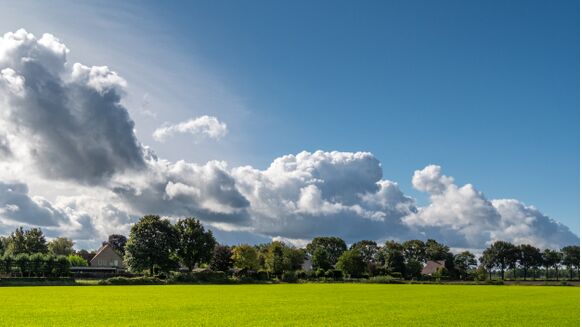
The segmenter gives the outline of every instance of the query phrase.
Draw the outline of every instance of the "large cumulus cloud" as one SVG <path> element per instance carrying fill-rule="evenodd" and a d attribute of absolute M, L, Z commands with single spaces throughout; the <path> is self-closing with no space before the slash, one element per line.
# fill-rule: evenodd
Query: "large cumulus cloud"
<path fill-rule="evenodd" d="M 386 240 L 434 237 L 453 246 L 481 248 L 496 239 L 531 243 L 541 246 L 557 246 L 577 242 L 578 238 L 564 226 L 545 216 L 539 211 L 516 200 L 489 200 L 471 185 L 458 186 L 435 165 L 414 172 L 413 187 L 430 195 L 430 203 L 423 208 L 401 191 L 397 183 L 384 178 L 380 162 L 369 152 L 303 152 L 276 158 L 264 171 L 250 166 L 232 167 L 222 160 L 199 164 L 184 161 L 172 162 L 157 157 L 153 150 L 137 141 L 134 131 L 134 124 L 122 102 L 127 81 L 106 66 L 87 66 L 77 63 L 70 65 L 67 61 L 68 48 L 54 36 L 46 34 L 39 38 L 23 30 L 0 37 L 0 168 L 7 173 L 0 172 L 0 230 L 5 232 L 19 224 L 43 226 L 49 234 L 70 236 L 84 244 L 96 244 L 109 233 L 125 233 L 140 215 L 151 213 L 172 217 L 195 215 L 209 225 L 222 240 L 232 243 L 254 240 L 282 239 L 299 245 L 318 235 L 337 235 L 351 242 L 363 239 Z M 167 126 L 158 132 L 160 140 L 174 133 L 201 133 L 211 137 L 224 137 L 227 127 L 213 116 L 202 120 Z M 31 194 L 26 184 L 39 180 L 60 185 L 54 192 L 65 189 L 75 194 L 59 196 L 52 202 Z M 7 175 L 11 175 L 22 182 L 8 181 Z"/>
<path fill-rule="evenodd" d="M 452 246 L 481 248 L 485 245 L 496 240 L 504 240 L 516 243 L 528 243 L 543 247 L 555 247 L 565 244 L 579 243 L 578 237 L 562 224 L 545 216 L 537 209 L 512 199 L 489 200 L 471 184 L 460 186 L 454 185 L 454 179 L 443 174 L 440 166 L 430 165 L 423 169 L 415 171 L 412 181 L 414 187 L 419 190 L 428 193 L 430 197 L 430 202 L 428 206 L 421 208 L 417 212 L 404 217 L 404 222 L 410 227 L 422 230 L 428 235 L 447 240 Z"/>

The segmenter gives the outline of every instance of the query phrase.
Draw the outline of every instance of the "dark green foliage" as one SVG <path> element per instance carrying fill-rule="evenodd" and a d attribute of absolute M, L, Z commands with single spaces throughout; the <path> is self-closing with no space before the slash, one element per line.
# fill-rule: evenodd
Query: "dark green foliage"
<path fill-rule="evenodd" d="M 570 272 L 570 279 L 573 279 L 573 272 L 574 268 L 580 270 L 580 247 L 577 245 L 570 246 L 566 246 L 561 249 L 562 257 L 562 264 L 568 268 Z"/>
<path fill-rule="evenodd" d="M 454 256 L 454 261 L 455 269 L 459 275 L 463 279 L 467 279 L 469 275 L 470 271 L 474 270 L 477 265 L 477 261 L 474 254 L 468 251 L 464 251 Z"/>
<path fill-rule="evenodd" d="M 495 241 L 487 250 L 489 254 L 493 259 L 493 265 L 499 268 L 501 273 L 501 279 L 504 280 L 504 273 L 506 268 L 510 266 L 513 259 L 516 249 L 514 245 L 508 242 L 500 241 Z"/>
<path fill-rule="evenodd" d="M 332 264 L 328 253 L 326 249 L 321 247 L 319 247 L 312 251 L 312 265 L 314 269 L 321 269 L 326 270 L 332 268 Z"/>
<path fill-rule="evenodd" d="M 220 245 L 216 245 L 213 251 L 212 257 L 210 263 L 210 269 L 217 271 L 222 271 L 226 272 L 230 270 L 233 266 L 232 252 L 229 246 Z"/>
<path fill-rule="evenodd" d="M 43 275 L 44 257 L 44 255 L 40 253 L 36 253 L 29 256 L 29 265 L 30 275 L 32 276 L 39 277 Z"/>
<path fill-rule="evenodd" d="M 278 241 L 274 241 L 269 245 L 267 249 L 267 253 L 265 257 L 265 266 L 269 272 L 277 276 L 281 275 L 284 271 L 289 270 L 288 267 L 285 267 L 284 258 L 284 251 L 285 245 Z"/>
<path fill-rule="evenodd" d="M 180 262 L 191 271 L 195 265 L 203 263 L 208 263 L 211 259 L 214 248 L 217 243 L 211 231 L 206 231 L 198 219 L 191 218 L 184 219 L 181 219 L 177 222 L 176 227 L 178 239 L 176 255 Z"/>
<path fill-rule="evenodd" d="M 406 270 L 405 259 L 403 253 L 403 249 L 402 245 L 396 242 L 392 241 L 388 241 L 382 249 L 378 253 L 378 260 L 382 265 L 386 273 L 390 275 L 395 276 L 395 274 L 400 274 L 400 276 L 404 276 L 406 274 Z"/>
<path fill-rule="evenodd" d="M 421 273 L 423 266 L 424 265 L 420 262 L 412 259 L 407 261 L 405 265 L 406 267 L 406 277 L 410 279 L 414 279 L 413 278 L 417 279 L 421 278 Z"/>
<path fill-rule="evenodd" d="M 424 242 L 420 240 L 409 240 L 402 243 L 403 253 L 404 257 L 407 262 L 412 260 L 421 263 L 426 262 L 426 246 Z"/>
<path fill-rule="evenodd" d="M 168 271 L 176 267 L 176 262 L 173 257 L 178 241 L 176 229 L 172 226 L 170 222 L 162 219 L 156 215 L 147 215 L 140 219 L 140 221 L 133 225 L 130 232 L 130 236 L 127 242 L 125 260 L 131 271 L 136 272 L 141 272 L 148 269 L 151 277 L 154 273 L 154 268 L 158 268 L 162 271 Z"/>
<path fill-rule="evenodd" d="M 526 280 L 527 274 L 528 269 L 533 268 L 535 269 L 543 264 L 542 256 L 540 250 L 537 248 L 528 244 L 523 244 L 518 247 L 519 251 L 519 256 L 518 263 L 522 266 L 524 273 L 523 279 Z"/>
<path fill-rule="evenodd" d="M 70 264 L 68 259 L 64 256 L 57 256 L 55 260 L 55 274 L 58 276 L 66 276 L 69 274 Z"/>
<path fill-rule="evenodd" d="M 358 242 L 351 245 L 349 250 L 355 250 L 359 251 L 361 256 L 365 263 L 371 263 L 375 262 L 375 258 L 379 249 L 377 243 L 373 241 L 367 240 L 363 240 Z"/>
<path fill-rule="evenodd" d="M 166 282 L 158 278 L 154 277 L 114 277 L 99 281 L 99 285 L 159 285 L 166 284 Z"/>
<path fill-rule="evenodd" d="M 325 272 L 325 276 L 326 278 L 330 278 L 336 280 L 341 280 L 344 276 L 343 272 L 340 270 L 334 269 L 330 269 Z"/>
<path fill-rule="evenodd" d="M 127 241 L 127 237 L 123 235 L 117 234 L 111 234 L 113 235 L 109 235 L 107 243 L 112 247 L 114 251 L 116 251 L 119 255 L 124 256 L 125 254 L 125 248 Z"/>
<path fill-rule="evenodd" d="M 33 228 L 25 231 L 22 227 L 20 227 L 10 234 L 6 240 L 6 253 L 13 255 L 24 253 L 47 253 L 48 249 L 45 238 L 43 234 L 41 229 L 37 228 Z"/>
<path fill-rule="evenodd" d="M 284 271 L 282 278 L 280 279 L 284 282 L 289 283 L 295 283 L 299 280 L 295 271 L 287 271 L 285 272 Z"/>
<path fill-rule="evenodd" d="M 346 251 L 340 256 L 336 265 L 337 269 L 341 270 L 347 276 L 352 278 L 356 277 L 360 277 L 365 271 L 367 267 L 361 254 L 360 250 L 356 249 Z"/>
<path fill-rule="evenodd" d="M 306 248 L 308 253 L 315 257 L 315 251 L 323 248 L 324 252 L 319 251 L 319 256 L 325 255 L 326 256 L 325 260 L 321 260 L 321 263 L 324 264 L 334 266 L 339 258 L 343 252 L 347 250 L 347 247 L 345 243 L 341 238 L 337 237 L 316 237 L 308 244 Z M 324 267 L 322 266 L 316 266 L 319 267 Z"/>
<path fill-rule="evenodd" d="M 20 253 L 14 257 L 14 262 L 16 266 L 19 270 L 21 278 L 22 277 L 28 276 L 30 275 L 29 264 L 30 260 L 29 259 L 29 255 L 25 253 Z"/>
<path fill-rule="evenodd" d="M 554 268 L 556 272 L 556 277 L 557 279 L 559 265 L 562 259 L 562 255 L 560 252 L 553 250 L 549 249 L 545 249 L 543 253 L 542 254 L 542 258 L 543 266 L 545 267 L 546 271 L 546 272 L 545 276 L 547 280 L 549 276 L 549 269 Z"/>

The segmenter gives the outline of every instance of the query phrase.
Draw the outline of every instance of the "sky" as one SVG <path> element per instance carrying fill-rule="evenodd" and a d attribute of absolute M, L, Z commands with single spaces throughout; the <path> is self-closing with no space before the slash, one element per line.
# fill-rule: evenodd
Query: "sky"
<path fill-rule="evenodd" d="M 138 216 L 149 212 L 171 217 L 194 215 L 205 221 L 222 242 L 235 243 L 282 239 L 300 245 L 317 233 L 342 236 L 349 241 L 366 238 L 377 240 L 434 237 L 460 248 L 481 248 L 496 238 L 556 247 L 579 239 L 579 3 L 575 1 L 490 1 L 486 2 L 442 1 L 293 2 L 284 4 L 266 1 L 124 2 L 71 2 L 1 1 L 0 35 L 23 28 L 36 39 L 19 44 L 16 51 L 0 50 L 0 69 L 5 82 L 1 125 L 6 152 L 0 182 L 0 231 L 8 232 L 23 223 L 43 226 L 49 235 L 66 234 L 88 248 L 116 229 L 125 232 Z M 48 71 L 68 103 L 39 88 L 26 92 L 39 73 L 26 67 L 22 58 L 32 58 Z M 49 218 L 28 218 L 37 209 Z M 52 34 L 59 40 L 41 41 L 44 33 Z M 32 118 L 46 114 L 51 124 Z M 53 51 L 63 44 L 69 51 Z M 108 66 L 99 71 L 91 66 Z"/>

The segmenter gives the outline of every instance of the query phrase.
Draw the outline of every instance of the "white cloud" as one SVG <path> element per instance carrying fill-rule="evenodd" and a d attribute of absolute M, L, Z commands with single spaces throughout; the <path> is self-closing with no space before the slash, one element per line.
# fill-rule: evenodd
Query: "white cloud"
<path fill-rule="evenodd" d="M 3 106 L 0 116 L 0 229 L 5 232 L 19 224 L 44 226 L 49 234 L 70 236 L 83 244 L 96 244 L 109 233 L 126 233 L 138 216 L 150 213 L 168 216 L 197 216 L 212 227 L 222 240 L 228 241 L 281 239 L 296 244 L 320 235 L 337 235 L 349 243 L 364 239 L 383 240 L 433 237 L 457 247 L 481 248 L 493 240 L 498 239 L 552 246 L 574 243 L 578 238 L 567 229 L 538 211 L 515 200 L 489 200 L 471 185 L 456 186 L 452 177 L 443 175 L 439 166 L 432 165 L 415 172 L 412 181 L 414 187 L 430 194 L 430 205 L 419 208 L 414 200 L 403 193 L 395 182 L 384 179 L 380 162 L 370 152 L 306 151 L 277 158 L 264 170 L 246 166 L 231 168 L 225 161 L 210 161 L 202 165 L 184 161 L 171 162 L 157 157 L 153 151 L 139 142 L 134 131 L 134 123 L 123 103 L 127 82 L 106 66 L 67 65 L 68 48 L 51 34 L 39 39 L 23 30 L 0 37 L 0 102 Z M 156 138 L 162 140 L 176 133 L 190 133 L 211 138 L 222 138 L 227 132 L 227 126 L 214 117 L 204 116 L 192 120 L 158 129 Z M 50 200 L 29 194 L 28 184 L 32 182 L 54 187 L 55 193 L 65 190 L 73 193 Z M 27 183 L 8 182 L 8 176 Z"/>
<path fill-rule="evenodd" d="M 191 134 L 197 137 L 206 137 L 217 140 L 224 137 L 228 133 L 227 125 L 219 120 L 215 117 L 205 115 L 200 117 L 195 118 L 172 125 L 167 124 L 155 130 L 153 134 L 154 139 L 161 142 L 174 135 L 180 133 L 184 133 Z"/>

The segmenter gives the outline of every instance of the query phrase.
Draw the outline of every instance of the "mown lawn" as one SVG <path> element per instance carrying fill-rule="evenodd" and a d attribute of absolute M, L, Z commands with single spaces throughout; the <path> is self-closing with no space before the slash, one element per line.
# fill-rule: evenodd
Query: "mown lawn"
<path fill-rule="evenodd" d="M 134 286 L 69 286 L 35 287 L 0 287 L 0 325 L 47 326 L 106 326 L 117 325 L 145 326 L 225 325 L 232 326 L 318 325 L 337 326 L 341 325 L 442 326 L 579 326 L 579 287 L 431 285 L 326 284 L 325 284 L 274 285 L 194 285 Z"/>

